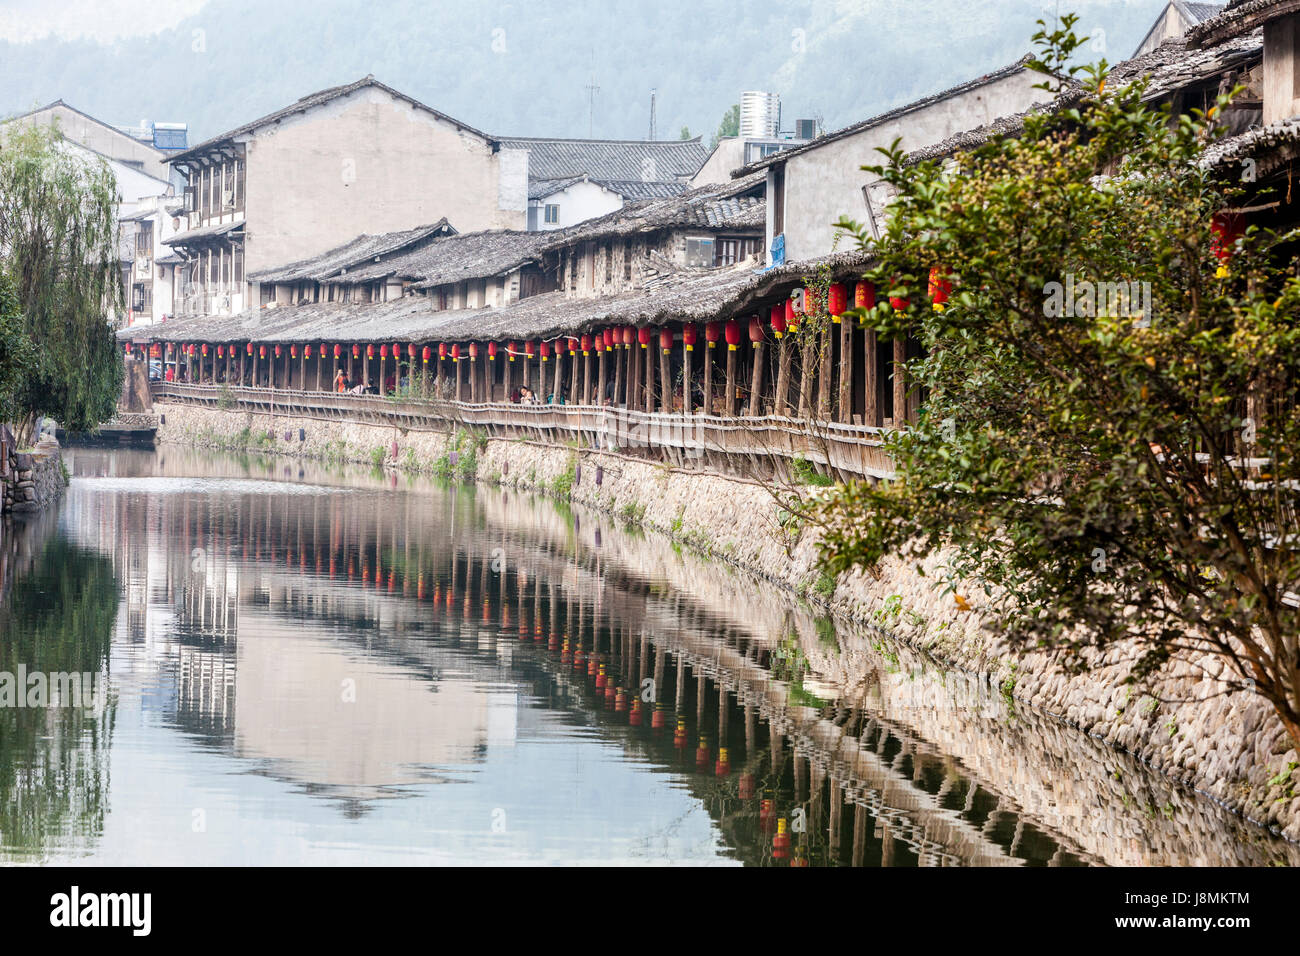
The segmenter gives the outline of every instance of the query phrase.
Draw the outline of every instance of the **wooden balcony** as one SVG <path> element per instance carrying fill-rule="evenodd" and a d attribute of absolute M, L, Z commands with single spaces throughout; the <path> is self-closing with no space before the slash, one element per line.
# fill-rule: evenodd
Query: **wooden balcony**
<path fill-rule="evenodd" d="M 882 443 L 887 429 L 815 420 L 805 420 L 771 415 L 727 417 L 698 414 L 650 412 L 627 408 L 586 405 L 520 405 L 500 402 L 474 403 L 432 399 L 426 401 L 317 391 L 154 382 L 151 387 L 154 400 L 215 407 L 233 400 L 238 411 L 330 421 L 342 420 L 420 430 L 446 430 L 457 425 L 471 427 L 495 437 L 520 438 L 558 445 L 573 445 L 662 459 L 678 466 L 716 466 L 758 477 L 787 472 L 790 461 L 800 457 L 836 478 L 887 478 L 893 476 L 893 464 Z"/>

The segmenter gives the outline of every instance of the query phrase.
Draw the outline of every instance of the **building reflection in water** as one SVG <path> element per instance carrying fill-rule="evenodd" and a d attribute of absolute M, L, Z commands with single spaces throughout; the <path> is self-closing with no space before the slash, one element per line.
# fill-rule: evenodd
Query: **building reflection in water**
<path fill-rule="evenodd" d="M 198 742 L 250 762 L 262 774 L 337 803 L 350 817 L 427 784 L 457 780 L 496 749 L 538 737 L 552 718 L 597 734 L 654 775 L 667 773 L 707 809 L 728 856 L 753 865 L 965 865 L 1296 861 L 1293 847 L 1267 838 L 1200 798 L 1176 792 L 1130 760 L 1123 771 L 1177 811 L 1142 817 L 1135 842 L 1126 805 L 1107 806 L 1099 820 L 1088 780 L 1108 778 L 1117 755 L 1028 714 L 1020 730 L 1006 730 L 1005 705 L 930 669 L 908 679 L 896 653 L 869 653 L 870 642 L 842 632 L 761 583 L 674 550 L 604 517 L 488 487 L 445 488 L 304 466 L 167 452 L 154 457 L 77 451 L 75 483 L 66 515 L 74 539 L 109 556 L 124 589 L 127 639 L 148 648 L 146 672 L 129 675 L 151 707 Z M 1054 774 L 1079 761 L 1077 792 Z"/>

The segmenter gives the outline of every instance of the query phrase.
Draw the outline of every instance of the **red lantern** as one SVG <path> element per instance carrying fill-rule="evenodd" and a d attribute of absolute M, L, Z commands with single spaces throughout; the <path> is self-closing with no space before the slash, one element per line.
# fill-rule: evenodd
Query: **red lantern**
<path fill-rule="evenodd" d="M 308 359 L 312 358 L 312 344 L 307 344 L 304 348 L 304 358 Z"/>
<path fill-rule="evenodd" d="M 663 327 L 660 332 L 659 336 L 660 340 L 660 345 L 664 354 L 670 354 L 674 337 L 673 333 L 669 327 Z"/>
<path fill-rule="evenodd" d="M 124 355 L 128 357 L 131 355 L 132 347 L 129 343 L 124 346 Z"/>
<path fill-rule="evenodd" d="M 845 285 L 841 283 L 832 283 L 827 289 L 827 307 L 834 323 L 838 324 L 843 313 L 847 308 L 847 290 Z"/>
<path fill-rule="evenodd" d="M 417 353 L 417 349 L 414 343 L 408 343 L 407 350 L 407 355 L 409 359 L 414 359 Z"/>
<path fill-rule="evenodd" d="M 889 300 L 891 308 L 895 311 L 906 311 L 910 306 L 910 299 L 899 294 L 891 293 Z M 897 278 L 893 281 L 897 282 Z"/>
<path fill-rule="evenodd" d="M 785 314 L 785 305 L 781 303 L 777 303 L 772 306 L 770 312 L 770 322 L 774 335 L 777 340 L 781 339 L 785 333 L 787 326 Z"/>
<path fill-rule="evenodd" d="M 489 360 L 493 361 L 497 358 L 498 350 L 497 342 L 493 341 L 487 344 L 487 353 Z"/>
<path fill-rule="evenodd" d="M 579 349 L 580 340 L 576 337 L 571 336 L 567 338 L 566 343 L 568 350 L 570 354 L 576 354 Z"/>
<path fill-rule="evenodd" d="M 637 338 L 638 342 L 642 348 L 647 348 L 649 343 L 651 340 L 651 331 L 649 327 L 639 327 L 637 330 Z"/>
<path fill-rule="evenodd" d="M 605 351 L 612 351 L 614 344 L 614 330 L 611 328 L 606 328 L 601 334 L 601 338 Z"/>
<path fill-rule="evenodd" d="M 508 360 L 512 362 L 515 360 L 515 356 L 518 351 L 519 347 L 517 342 L 512 341 L 508 343 L 507 348 Z"/>
<path fill-rule="evenodd" d="M 794 333 L 798 332 L 799 318 L 802 308 L 802 297 L 787 299 L 785 303 L 785 316 L 787 328 L 789 332 Z"/>
<path fill-rule="evenodd" d="M 734 319 L 726 321 L 725 332 L 729 352 L 736 350 L 740 341 L 741 331 L 739 322 Z"/>
<path fill-rule="evenodd" d="M 439 359 L 440 361 L 445 360 L 448 356 L 448 348 L 446 343 L 440 343 L 438 347 Z"/>
<path fill-rule="evenodd" d="M 451 355 L 453 362 L 458 362 L 461 354 L 460 345 L 457 343 L 452 345 L 451 350 Z"/>
<path fill-rule="evenodd" d="M 355 359 L 359 358 L 361 354 L 360 351 L 360 347 L 358 344 L 354 344 L 352 348 L 352 357 Z"/>
<path fill-rule="evenodd" d="M 427 364 L 431 356 L 431 348 L 427 345 L 423 347 L 422 354 L 422 358 L 423 362 Z"/>
<path fill-rule="evenodd" d="M 803 311 L 805 315 L 817 315 L 821 309 L 821 301 L 816 289 L 804 288 L 804 307 Z"/>
<path fill-rule="evenodd" d="M 253 343 L 249 342 L 246 347 L 246 355 L 252 356 L 254 352 L 254 348 Z"/>
<path fill-rule="evenodd" d="M 592 348 L 593 342 L 591 334 L 583 334 L 580 341 L 583 356 L 588 356 Z"/>
<path fill-rule="evenodd" d="M 717 322 L 709 322 L 705 324 L 705 336 L 708 348 L 713 349 L 716 343 L 719 339 L 721 332 L 721 324 Z"/>
<path fill-rule="evenodd" d="M 201 347 L 202 355 L 206 357 L 208 353 L 208 343 L 203 343 Z"/>
<path fill-rule="evenodd" d="M 218 344 L 217 351 L 217 358 L 224 358 L 224 346 Z"/>
<path fill-rule="evenodd" d="M 468 346 L 468 353 L 471 360 L 476 360 L 478 356 L 478 344 L 472 341 Z"/>
<path fill-rule="evenodd" d="M 386 359 L 388 355 L 388 348 L 387 344 L 381 344 L 380 349 L 380 359 Z"/>
<path fill-rule="evenodd" d="M 950 280 L 946 278 L 948 270 L 944 267 L 935 265 L 930 269 L 928 289 L 934 311 L 940 312 L 945 310 L 951 294 L 952 285 Z"/>
<path fill-rule="evenodd" d="M 534 341 L 530 340 L 525 343 L 525 354 L 527 359 L 532 360 L 536 355 L 536 344 Z"/>
<path fill-rule="evenodd" d="M 297 349 L 296 344 L 291 344 L 290 350 L 290 354 L 292 358 L 297 358 Z"/>
<path fill-rule="evenodd" d="M 756 348 L 763 343 L 764 338 L 764 334 L 761 320 L 757 314 L 750 317 L 748 326 L 749 338 L 754 348 Z"/>
<path fill-rule="evenodd" d="M 689 352 L 694 350 L 694 346 L 698 340 L 698 326 L 694 323 L 685 323 L 682 329 L 682 339 L 685 347 L 685 351 Z"/>
<path fill-rule="evenodd" d="M 777 859 L 789 858 L 791 846 L 791 840 L 786 819 L 782 818 L 778 820 L 777 831 L 773 839 L 773 857 Z"/>
<path fill-rule="evenodd" d="M 394 343 L 391 348 L 391 356 L 395 361 L 399 359 L 401 353 L 400 344 Z"/>
<path fill-rule="evenodd" d="M 160 357 L 161 353 L 160 347 L 157 343 L 153 343 L 150 348 L 150 355 L 155 358 Z"/>
<path fill-rule="evenodd" d="M 374 358 L 375 352 L 373 344 L 367 344 L 366 349 L 366 357 L 368 360 Z"/>
<path fill-rule="evenodd" d="M 274 353 L 277 358 L 281 357 L 282 353 L 281 346 L 278 344 L 274 346 Z"/>
<path fill-rule="evenodd" d="M 635 329 L 631 326 L 624 326 L 622 332 L 623 344 L 625 348 L 630 348 L 635 339 Z"/>
<path fill-rule="evenodd" d="M 548 361 L 550 353 L 550 344 L 544 340 L 540 342 L 540 357 L 542 362 Z"/>
<path fill-rule="evenodd" d="M 341 357 L 342 348 L 340 344 L 335 344 L 333 350 L 333 356 L 336 360 Z"/>
<path fill-rule="evenodd" d="M 1211 241 L 1211 250 L 1220 263 L 1215 275 L 1220 278 L 1230 277 L 1230 262 L 1237 241 L 1243 237 L 1245 232 L 1245 219 L 1240 213 L 1219 212 L 1212 217 L 1211 228 L 1213 235 Z"/>
<path fill-rule="evenodd" d="M 264 344 L 259 346 L 259 357 L 263 359 L 267 358 L 267 348 Z"/>
<path fill-rule="evenodd" d="M 856 283 L 854 304 L 856 309 L 869 310 L 875 309 L 876 299 L 875 287 L 873 283 L 864 281 Z"/>

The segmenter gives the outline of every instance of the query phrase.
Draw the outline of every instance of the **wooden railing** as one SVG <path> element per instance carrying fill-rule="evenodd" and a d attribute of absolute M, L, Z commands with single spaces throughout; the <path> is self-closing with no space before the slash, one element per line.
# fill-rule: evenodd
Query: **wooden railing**
<path fill-rule="evenodd" d="M 582 405 L 520 405 L 509 403 L 470 403 L 437 399 L 417 400 L 330 392 L 154 382 L 151 387 L 155 400 L 173 401 L 266 414 L 321 420 L 344 420 L 422 430 L 443 430 L 460 423 L 499 437 L 525 438 L 557 444 L 580 442 L 583 447 L 630 452 L 647 449 L 679 465 L 694 459 L 743 458 L 750 471 L 761 476 L 798 457 L 842 476 L 892 477 L 893 463 L 883 447 L 884 428 L 773 416 L 720 417 L 702 414 L 652 413 L 629 408 Z"/>

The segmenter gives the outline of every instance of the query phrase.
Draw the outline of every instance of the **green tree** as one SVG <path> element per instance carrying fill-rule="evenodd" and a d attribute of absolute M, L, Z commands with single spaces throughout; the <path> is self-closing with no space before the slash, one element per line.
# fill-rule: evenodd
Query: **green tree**
<path fill-rule="evenodd" d="M 739 104 L 733 104 L 724 114 L 717 130 L 712 139 L 711 148 L 715 148 L 721 139 L 727 137 L 733 137 L 739 135 L 739 128 L 740 108 Z"/>
<path fill-rule="evenodd" d="M 123 368 L 107 313 L 122 304 L 116 212 L 117 190 L 114 176 L 103 159 L 88 159 L 49 128 L 11 126 L 0 129 L 0 270 L 9 276 L 21 316 L 21 328 L 34 349 L 8 399 L 20 444 L 30 441 L 39 416 L 49 415 L 71 431 L 90 429 L 112 416 L 121 387 Z"/>
<path fill-rule="evenodd" d="M 34 349 L 23 328 L 22 316 L 12 280 L 0 270 L 0 422 L 16 421 L 22 413 L 17 400 L 26 379 L 34 366 Z"/>
<path fill-rule="evenodd" d="M 692 135 L 687 125 L 683 125 L 680 131 L 679 140 L 686 141 L 691 139 Z"/>
<path fill-rule="evenodd" d="M 1229 663 L 1224 672 L 1265 697 L 1300 744 L 1300 617 L 1296 596 L 1300 591 L 1300 428 L 1295 375 L 1300 366 L 1300 281 L 1293 273 L 1294 237 L 1250 229 L 1237 241 L 1210 226 L 1239 191 L 1200 162 L 1228 96 L 1204 113 L 1176 116 L 1143 104 L 1144 83 L 1108 90 L 1105 67 L 1066 68 L 1081 42 L 1065 17 L 1060 28 L 1036 35 L 1046 88 L 1059 92 L 1068 75 L 1083 81 L 1081 101 L 1027 121 L 1022 137 L 991 140 L 946 171 L 937 161 L 908 166 L 894 144 L 888 164 L 872 168 L 897 190 L 893 218 L 878 245 L 851 220 L 839 224 L 879 257 L 868 278 L 911 298 L 912 308 L 895 312 L 887 304 L 867 316 L 881 336 L 917 335 L 926 353 L 907 368 L 925 403 L 920 422 L 887 442 L 898 465 L 897 481 L 844 488 L 823 507 L 826 552 L 832 569 L 871 565 L 890 553 L 915 558 L 947 548 L 950 586 L 960 597 L 984 590 L 991 619 L 1021 645 L 1051 647 L 1073 668 L 1117 641 L 1137 650 L 1131 680 L 1148 678 L 1179 652 L 1212 652 Z M 935 266 L 954 289 L 948 309 L 916 308 Z M 1119 296 L 1117 283 L 1139 283 L 1134 297 Z"/>

